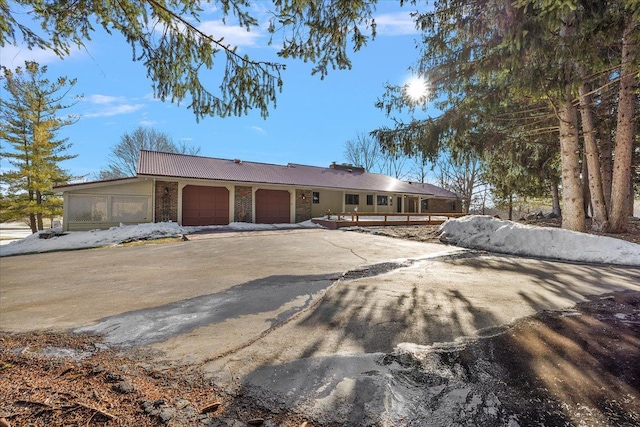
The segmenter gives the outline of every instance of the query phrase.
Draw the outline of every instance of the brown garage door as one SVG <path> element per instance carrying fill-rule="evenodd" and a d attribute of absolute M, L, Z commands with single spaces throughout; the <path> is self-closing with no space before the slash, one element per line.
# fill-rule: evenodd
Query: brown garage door
<path fill-rule="evenodd" d="M 277 223 L 290 223 L 290 193 L 285 190 L 267 190 L 261 189 L 256 191 L 255 197 L 256 217 L 256 223 L 274 224 Z"/>
<path fill-rule="evenodd" d="M 187 226 L 216 225 L 225 225 L 229 224 L 229 192 L 227 188 L 221 187 L 195 186 L 189 185 L 183 188 L 182 209 L 182 225 Z"/>

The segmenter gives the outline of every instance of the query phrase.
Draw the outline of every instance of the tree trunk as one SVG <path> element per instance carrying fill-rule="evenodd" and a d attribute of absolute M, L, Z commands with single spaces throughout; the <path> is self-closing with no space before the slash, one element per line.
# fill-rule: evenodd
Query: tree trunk
<path fill-rule="evenodd" d="M 631 176 L 630 189 L 629 194 L 628 209 L 629 207 L 628 216 L 633 218 L 634 214 L 634 205 L 635 201 L 634 192 L 634 183 L 633 176 Z"/>
<path fill-rule="evenodd" d="M 605 205 L 607 206 L 607 210 L 610 211 L 611 203 L 611 190 L 613 167 L 612 151 L 611 130 L 609 130 L 601 137 L 600 148 L 600 169 Z"/>
<path fill-rule="evenodd" d="M 557 182 L 552 182 L 551 184 L 552 200 L 552 212 L 559 217 L 561 216 L 560 201 L 559 191 L 558 184 Z"/>
<path fill-rule="evenodd" d="M 596 131 L 594 123 L 593 112 L 591 106 L 592 100 L 588 90 L 584 83 L 579 88 L 580 111 L 584 142 L 584 152 L 583 161 L 587 167 L 587 179 L 590 196 L 592 215 L 592 229 L 595 231 L 602 231 L 608 229 L 608 222 L 607 207 L 605 201 L 600 171 L 599 156 L 596 138 Z"/>
<path fill-rule="evenodd" d="M 590 218 L 591 195 L 589 185 L 589 175 L 588 166 L 584 155 L 583 154 L 581 165 L 582 193 L 583 191 L 583 207 L 585 214 L 585 218 Z M 592 208 L 591 212 L 593 212 Z M 584 153 L 584 147 L 583 150 Z"/>
<path fill-rule="evenodd" d="M 36 233 L 38 231 L 37 226 L 36 217 L 34 212 L 29 212 L 29 223 L 32 233 Z M 27 190 L 29 205 L 34 199 L 34 191 L 30 188 L 30 180 L 28 176 L 27 178 L 27 186 L 28 190 Z"/>
<path fill-rule="evenodd" d="M 562 195 L 563 208 L 562 223 L 562 228 L 581 232 L 585 231 L 585 213 L 583 203 L 583 196 L 581 182 L 580 178 L 581 168 L 579 160 L 579 138 L 577 130 L 577 110 L 573 103 L 573 97 L 571 93 L 571 84 L 566 82 L 565 89 L 565 101 L 558 111 L 559 118 L 560 138 L 560 148 L 562 175 L 562 184 L 563 188 Z"/>
<path fill-rule="evenodd" d="M 41 212 L 36 213 L 37 224 L 38 230 L 42 230 L 44 229 L 43 222 L 43 217 Z M 36 191 L 36 203 L 39 209 L 42 207 L 42 194 L 40 191 Z"/>
<path fill-rule="evenodd" d="M 37 226 L 36 217 L 34 213 L 31 213 L 29 214 L 30 226 L 32 233 L 36 233 L 38 231 Z"/>
<path fill-rule="evenodd" d="M 637 46 L 632 37 L 632 33 L 637 24 L 633 17 L 629 16 L 624 32 L 622 42 L 622 56 L 620 76 L 620 83 L 615 145 L 613 155 L 614 163 L 612 181 L 612 198 L 610 216 L 610 232 L 626 232 L 628 224 L 629 203 L 631 188 L 631 176 L 632 154 L 634 134 L 634 117 L 636 74 L 632 63 L 637 53 Z"/>

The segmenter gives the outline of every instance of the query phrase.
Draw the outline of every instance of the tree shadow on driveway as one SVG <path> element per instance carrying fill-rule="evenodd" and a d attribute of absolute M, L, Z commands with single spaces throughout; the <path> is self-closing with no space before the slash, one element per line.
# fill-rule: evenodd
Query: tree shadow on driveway
<path fill-rule="evenodd" d="M 245 378 L 246 392 L 269 405 L 280 405 L 297 411 L 324 425 L 451 425 L 457 421 L 465 425 L 527 425 L 527 418 L 550 425 L 565 425 L 587 416 L 596 423 L 627 425 L 640 417 L 625 416 L 626 411 L 638 409 L 638 405 L 614 400 L 624 390 L 624 399 L 638 397 L 636 369 L 621 373 L 615 367 L 615 350 L 604 351 L 612 330 L 589 318 L 572 317 L 573 311 L 548 312 L 568 308 L 592 295 L 640 289 L 640 269 L 615 268 L 491 255 L 471 257 L 430 260 L 379 277 L 341 282 L 327 293 L 321 303 L 297 322 L 300 336 L 308 336 L 298 360 L 281 363 L 287 348 Z M 632 366 L 639 361 L 637 331 L 628 330 L 614 339 L 636 353 L 622 357 L 625 366 Z M 529 326 L 528 320 L 512 321 L 541 311 L 543 324 L 523 331 L 519 325 Z M 590 330 L 606 331 L 588 344 Z M 621 375 L 620 384 L 611 383 Z"/>
<path fill-rule="evenodd" d="M 99 320 L 95 325 L 78 328 L 74 332 L 102 334 L 108 344 L 128 347 L 139 347 L 149 344 L 163 341 L 192 331 L 201 327 L 224 322 L 229 319 L 238 318 L 242 316 L 273 312 L 302 296 L 308 296 L 304 304 L 292 308 L 284 309 L 274 318 L 265 319 L 271 322 L 271 327 L 275 327 L 299 311 L 303 310 L 310 304 L 312 297 L 330 286 L 341 275 L 331 274 L 293 276 L 287 275 L 271 276 L 234 286 L 223 292 L 200 296 L 170 303 L 165 305 L 127 312 Z M 254 336 L 263 331 L 253 331 Z"/>

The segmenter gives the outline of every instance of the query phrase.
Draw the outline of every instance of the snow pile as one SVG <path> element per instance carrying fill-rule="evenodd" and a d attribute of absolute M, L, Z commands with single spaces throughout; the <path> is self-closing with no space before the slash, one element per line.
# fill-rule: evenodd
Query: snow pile
<path fill-rule="evenodd" d="M 180 236 L 197 232 L 208 231 L 254 231 L 299 228 L 322 228 L 310 221 L 296 224 L 266 224 L 232 223 L 226 226 L 183 227 L 174 222 L 148 223 L 136 225 L 123 225 L 105 230 L 93 230 L 85 232 L 70 232 L 62 235 L 62 228 L 56 228 L 33 234 L 23 239 L 12 242 L 6 245 L 0 246 L 0 257 L 12 255 L 98 247 L 115 245 L 136 240 L 148 240 Z M 60 234 L 49 239 L 41 239 L 39 235 L 50 231 Z"/>
<path fill-rule="evenodd" d="M 462 247 L 511 254 L 583 262 L 589 262 L 640 266 L 640 245 L 619 239 L 576 232 L 557 228 L 530 226 L 486 216 L 467 216 L 462 218 L 449 220 L 440 226 L 441 238 L 444 242 L 455 244 Z"/>

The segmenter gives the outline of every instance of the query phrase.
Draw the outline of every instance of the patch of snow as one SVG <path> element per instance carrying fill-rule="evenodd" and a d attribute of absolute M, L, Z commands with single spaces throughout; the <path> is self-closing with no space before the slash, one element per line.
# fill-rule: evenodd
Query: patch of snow
<path fill-rule="evenodd" d="M 7 245 L 13 241 L 21 239 L 26 237 L 32 234 L 30 227 L 29 227 L 23 223 L 13 222 L 7 222 L 3 223 L 0 223 L 0 245 Z"/>
<path fill-rule="evenodd" d="M 323 228 L 309 221 L 296 224 L 266 224 L 232 223 L 227 226 L 216 226 L 184 227 L 174 222 L 148 223 L 133 225 L 123 225 L 105 230 L 93 230 L 85 232 L 70 232 L 63 234 L 62 228 L 48 229 L 38 233 L 30 235 L 22 239 L 0 246 L 0 257 L 12 255 L 101 247 L 117 245 L 126 242 L 137 240 L 149 240 L 162 238 L 177 237 L 187 234 L 204 231 L 252 231 L 303 228 Z M 48 239 L 40 239 L 39 234 L 51 231 L 60 234 Z"/>
<path fill-rule="evenodd" d="M 556 228 L 525 225 L 510 221 L 497 219 L 490 216 L 473 215 L 460 218 L 447 220 L 440 228 L 442 241 L 462 247 L 509 254 L 582 262 L 640 266 L 640 245 L 619 239 L 577 232 Z"/>

